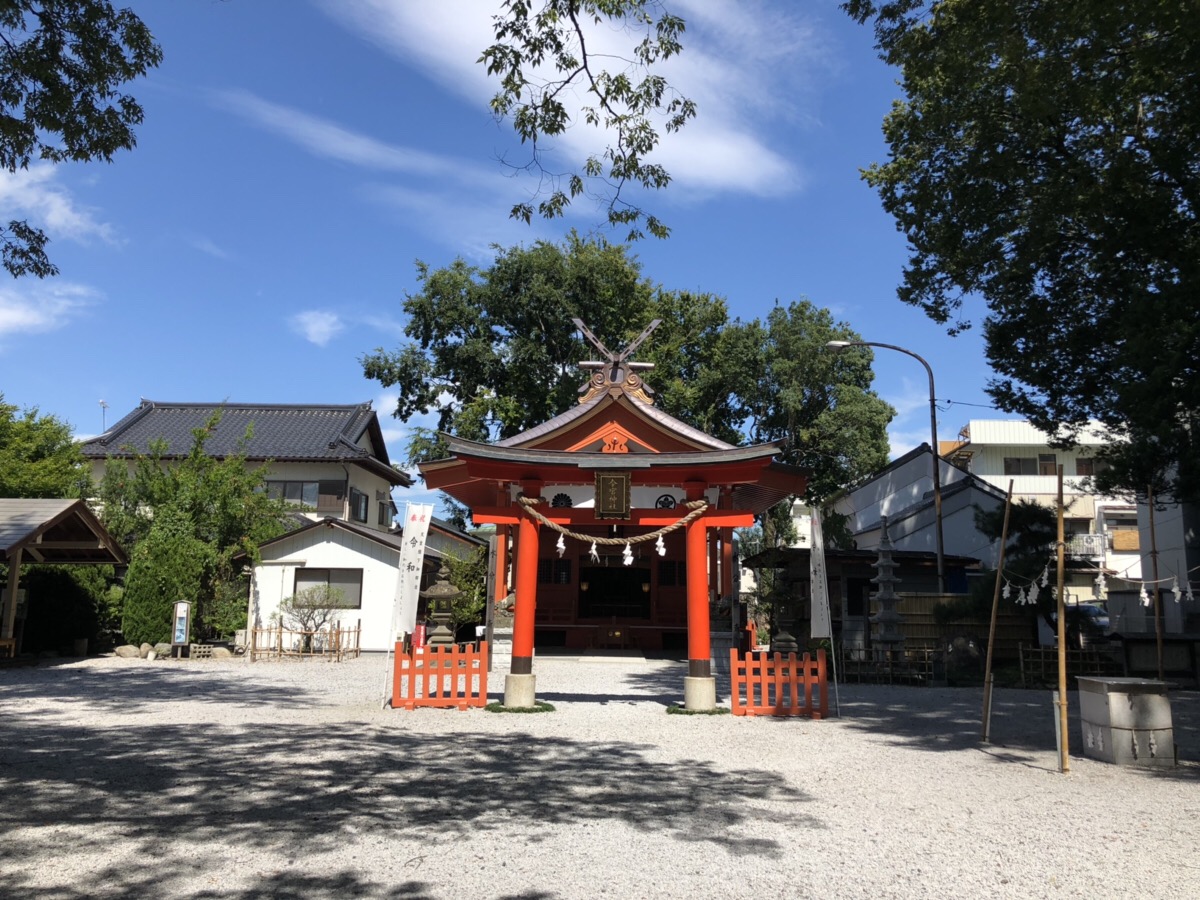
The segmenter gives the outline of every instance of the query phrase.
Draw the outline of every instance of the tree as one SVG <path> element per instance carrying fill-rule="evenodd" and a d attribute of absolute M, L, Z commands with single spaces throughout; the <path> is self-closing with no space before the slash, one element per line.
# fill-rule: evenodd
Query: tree
<path fill-rule="evenodd" d="M 134 127 L 144 120 L 140 103 L 118 89 L 160 63 L 163 53 L 142 21 L 128 9 L 116 10 L 109 0 L 3 0 L 0 4 L 0 165 L 10 174 L 26 168 L 35 160 L 59 162 L 111 161 L 117 151 L 135 147 Z M 0 260 L 13 277 L 32 274 L 42 278 L 58 273 L 46 254 L 47 234 L 25 221 L 13 220 L 0 229 Z"/>
<path fill-rule="evenodd" d="M 547 420 L 575 403 L 582 379 L 577 365 L 594 351 L 578 334 L 571 318 L 579 317 L 613 346 L 634 339 L 657 314 L 660 304 L 669 303 L 679 313 L 684 298 L 669 299 L 641 275 L 640 266 L 622 247 L 601 239 L 587 240 L 572 232 L 561 245 L 540 241 L 529 248 L 498 249 L 493 265 L 484 271 L 459 260 L 441 270 L 417 263 L 421 292 L 405 296 L 406 333 L 412 340 L 395 353 L 378 349 L 362 359 L 365 376 L 400 389 L 397 419 L 436 411 L 438 430 L 477 440 L 508 437 Z M 709 295 L 686 295 L 693 307 L 717 307 L 696 317 L 726 321 L 725 303 Z M 410 463 L 444 454 L 426 431 L 410 449 Z M 668 319 L 655 339 L 684 336 L 682 324 Z"/>
<path fill-rule="evenodd" d="M 462 593 L 451 601 L 450 616 L 453 631 L 460 626 L 480 623 L 486 606 L 486 598 L 488 574 L 488 547 L 478 547 L 462 558 L 449 554 L 444 557 L 444 563 L 449 574 L 449 582 Z"/>
<path fill-rule="evenodd" d="M 400 389 L 396 417 L 406 421 L 419 414 L 437 413 L 437 430 L 477 441 L 509 437 L 548 420 L 576 403 L 583 376 L 577 365 L 594 351 L 577 333 L 571 318 L 581 318 L 611 348 L 633 341 L 655 317 L 663 321 L 637 355 L 656 366 L 647 379 L 664 411 L 731 443 L 786 440 L 785 459 L 813 470 L 812 491 L 819 497 L 887 462 L 886 426 L 893 410 L 870 391 L 870 353 L 830 354 L 823 345 L 831 338 L 857 338 L 847 327 L 806 301 L 775 309 L 765 322 L 730 320 L 725 300 L 709 294 L 671 291 L 648 281 L 625 247 L 572 235 L 561 246 L 546 242 L 498 251 L 494 265 L 483 271 L 459 261 L 438 271 L 418 263 L 422 291 L 405 297 L 410 342 L 394 353 L 378 349 L 362 359 L 366 376 Z M 430 429 L 417 429 L 409 447 L 409 464 L 445 456 L 445 447 Z"/>
<path fill-rule="evenodd" d="M 317 584 L 303 589 L 281 601 L 279 608 L 274 615 L 283 627 L 301 632 L 301 652 L 313 651 L 313 638 L 319 631 L 338 622 L 347 608 L 344 591 L 326 584 Z"/>
<path fill-rule="evenodd" d="M 694 102 L 676 93 L 652 67 L 682 50 L 683 19 L 670 14 L 658 0 L 542 0 L 538 8 L 529 0 L 504 0 L 504 13 L 493 18 L 496 43 L 484 50 L 479 60 L 502 85 L 490 104 L 499 119 L 511 117 L 517 136 L 531 147 L 531 159 L 524 167 L 539 175 L 539 196 L 548 182 L 548 194 L 536 205 L 539 216 L 557 218 L 581 194 L 606 206 L 609 224 L 630 227 L 626 240 L 640 239 L 645 231 L 660 239 L 670 234 L 667 225 L 629 200 L 630 189 L 661 189 L 672 180 L 664 167 L 648 159 L 659 142 L 659 126 L 670 132 L 680 130 L 696 113 Z M 600 153 L 589 155 L 580 172 L 556 173 L 546 171 L 542 146 L 545 139 L 559 137 L 578 119 L 607 133 L 611 142 Z M 624 57 L 606 47 L 601 27 L 639 37 Z M 535 211 L 532 202 L 514 205 L 509 215 L 529 223 Z M 580 88 L 585 94 L 577 114 L 568 110 L 568 101 Z M 614 70 L 599 67 L 598 60 L 614 66 Z"/>
<path fill-rule="evenodd" d="M 205 443 L 220 422 L 219 412 L 193 434 L 193 444 L 187 456 L 177 461 L 164 460 L 165 444 L 154 444 L 149 454 L 137 457 L 131 464 L 124 459 L 109 459 L 98 493 L 103 523 L 131 554 L 125 597 L 125 620 L 150 630 L 165 609 L 161 624 L 164 631 L 169 625 L 170 603 L 183 599 L 193 602 L 193 628 L 202 639 L 228 634 L 244 625 L 246 606 L 243 567 L 257 561 L 259 544 L 284 532 L 285 503 L 270 499 L 264 487 L 268 466 L 248 467 L 241 452 L 217 460 L 205 452 Z M 126 639 L 136 640 L 127 630 Z"/>
<path fill-rule="evenodd" d="M 873 354 L 865 347 L 842 353 L 830 353 L 825 346 L 829 340 L 862 340 L 843 323 L 836 323 L 829 311 L 804 300 L 785 306 L 775 305 L 764 323 L 754 320 L 736 336 L 740 346 L 732 355 L 742 363 L 735 387 L 749 416 L 747 432 L 754 442 L 784 441 L 784 460 L 810 470 L 807 498 L 814 503 L 886 465 L 890 457 L 886 428 L 896 412 L 871 390 Z"/>
<path fill-rule="evenodd" d="M 52 415 L 43 417 L 37 408 L 28 408 L 18 413 L 18 407 L 4 402 L 0 393 L 0 497 L 19 498 L 61 498 L 86 496 L 88 481 L 82 456 L 73 441 L 70 426 Z"/>
<path fill-rule="evenodd" d="M 203 585 L 206 572 L 214 568 L 214 552 L 211 546 L 195 537 L 191 523 L 185 513 L 177 507 L 163 506 L 157 510 L 148 533 L 131 551 L 123 601 L 122 630 L 125 640 L 135 644 L 171 641 L 172 608 L 176 601 L 193 602 L 193 629 L 203 633 Z"/>
<path fill-rule="evenodd" d="M 1095 479 L 1100 490 L 1156 488 L 1179 499 L 1200 497 L 1200 450 L 1195 423 L 1200 383 L 1200 308 L 1196 301 L 1200 281 L 1200 116 L 1200 23 L 1193 4 L 1174 0 L 1082 0 L 1070 4 L 1014 0 L 897 0 L 887 3 L 853 0 L 842 5 L 859 22 L 873 21 L 880 56 L 901 69 L 905 96 L 883 122 L 891 158 L 864 173 L 912 246 L 898 295 L 956 333 L 972 325 L 974 297 L 983 300 L 987 359 L 997 373 L 988 389 L 1000 407 L 1070 441 L 1091 419 L 1103 423 L 1115 438 L 1109 471 Z"/>

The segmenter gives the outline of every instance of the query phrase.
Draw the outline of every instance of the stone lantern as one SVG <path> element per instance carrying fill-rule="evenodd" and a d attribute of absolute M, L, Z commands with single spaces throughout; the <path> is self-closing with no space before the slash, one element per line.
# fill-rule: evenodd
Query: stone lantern
<path fill-rule="evenodd" d="M 425 601 L 428 614 L 435 624 L 427 640 L 430 645 L 450 645 L 454 643 L 455 634 L 450 625 L 452 621 L 452 604 L 463 592 L 449 582 L 449 569 L 443 564 L 439 570 L 433 585 L 419 593 L 420 598 Z"/>
<path fill-rule="evenodd" d="M 905 639 L 899 628 L 902 619 L 896 608 L 900 598 L 895 594 L 894 586 L 901 581 L 894 573 L 895 563 L 892 557 L 892 547 L 887 529 L 888 525 L 886 517 L 881 517 L 881 538 L 876 561 L 872 564 L 878 573 L 871 580 L 878 588 L 873 598 L 879 606 L 879 611 L 872 619 L 878 626 L 878 634 L 875 640 L 886 649 L 887 657 L 890 662 L 898 646 L 902 648 Z"/>

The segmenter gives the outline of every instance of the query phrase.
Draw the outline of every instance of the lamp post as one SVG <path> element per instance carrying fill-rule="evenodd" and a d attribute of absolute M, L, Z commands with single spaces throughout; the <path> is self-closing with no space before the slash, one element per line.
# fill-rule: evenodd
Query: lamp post
<path fill-rule="evenodd" d="M 928 376 L 930 409 L 933 493 L 935 513 L 935 526 L 937 581 L 939 594 L 945 594 L 945 576 L 942 507 L 936 412 L 936 397 L 933 372 L 927 361 L 915 352 L 895 345 L 877 342 L 832 340 L 826 343 L 827 348 L 837 352 L 853 346 L 876 347 L 888 349 L 910 356 L 920 362 L 924 367 Z"/>

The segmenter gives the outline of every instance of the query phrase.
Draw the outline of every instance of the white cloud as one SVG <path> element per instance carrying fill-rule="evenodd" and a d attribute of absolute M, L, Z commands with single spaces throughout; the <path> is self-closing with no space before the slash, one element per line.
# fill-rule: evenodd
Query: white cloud
<path fill-rule="evenodd" d="M 804 176 L 788 148 L 773 148 L 768 135 L 780 119 L 806 118 L 804 98 L 812 94 L 816 71 L 833 66 L 821 35 L 800 10 L 764 4 L 688 0 L 680 5 L 688 24 L 683 53 L 663 64 L 660 70 L 680 93 L 696 101 L 700 113 L 677 135 L 664 135 L 655 157 L 671 171 L 676 188 L 772 195 L 800 188 Z M 419 64 L 427 74 L 482 110 L 498 87 L 477 61 L 483 48 L 494 41 L 491 24 L 496 5 L 488 0 L 439 5 L 398 4 L 385 0 L 322 0 L 321 6 L 331 18 L 407 64 Z M 577 163 L 602 151 L 606 139 L 590 126 L 570 127 L 554 144 Z M 628 55 L 631 35 L 600 25 L 588 34 L 589 48 L 597 57 Z"/>
<path fill-rule="evenodd" d="M 300 312 L 291 318 L 291 326 L 307 340 L 316 345 L 322 347 L 326 346 L 330 340 L 344 329 L 344 324 L 338 315 L 327 311 L 315 310 Z"/>
<path fill-rule="evenodd" d="M 35 226 L 45 229 L 52 237 L 65 238 L 84 244 L 93 237 L 111 244 L 117 243 L 112 226 L 96 220 L 91 209 L 79 205 L 65 187 L 55 183 L 55 167 L 49 164 L 36 164 L 27 169 L 14 172 L 0 171 L 0 208 L 5 209 L 5 217 L 28 217 Z"/>
<path fill-rule="evenodd" d="M 293 108 L 273 103 L 239 89 L 213 94 L 216 104 L 243 117 L 255 125 L 284 137 L 316 156 L 368 169 L 424 176 L 448 177 L 458 181 L 476 182 L 482 179 L 495 180 L 462 160 L 386 143 L 348 129 L 330 121 Z"/>
<path fill-rule="evenodd" d="M 23 333 L 43 333 L 63 327 L 80 314 L 82 310 L 99 298 L 99 293 L 84 285 L 51 281 L 33 282 L 26 280 L 11 286 L 0 286 L 0 338 Z"/>
<path fill-rule="evenodd" d="M 218 259 L 227 260 L 231 258 L 231 254 L 207 237 L 198 236 L 190 239 L 188 242 L 191 247 L 203 253 Z"/>

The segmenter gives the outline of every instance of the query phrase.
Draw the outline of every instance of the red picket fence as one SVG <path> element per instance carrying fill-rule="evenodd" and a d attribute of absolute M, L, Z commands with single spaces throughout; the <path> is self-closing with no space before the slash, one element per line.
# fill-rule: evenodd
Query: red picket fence
<path fill-rule="evenodd" d="M 735 647 L 731 652 L 731 712 L 736 715 L 809 716 L 815 719 L 824 718 L 828 712 L 828 690 L 825 650 L 817 650 L 815 661 L 807 652 L 799 659 L 794 652 L 786 655 L 750 652 L 742 653 Z M 814 704 L 814 689 L 818 696 Z"/>
<path fill-rule="evenodd" d="M 480 641 L 477 648 L 472 645 L 432 646 L 416 648 L 406 654 L 400 641 L 396 643 L 391 707 L 411 710 L 418 707 L 460 708 L 481 707 L 487 704 L 488 646 L 487 641 Z"/>

